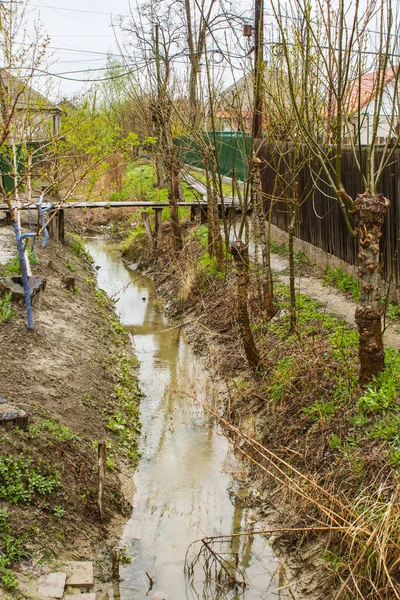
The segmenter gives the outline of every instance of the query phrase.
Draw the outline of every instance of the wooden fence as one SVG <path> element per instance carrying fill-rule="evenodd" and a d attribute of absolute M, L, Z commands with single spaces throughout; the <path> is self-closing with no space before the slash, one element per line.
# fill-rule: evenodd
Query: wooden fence
<path fill-rule="evenodd" d="M 305 163 L 299 170 L 297 180 L 300 203 L 295 233 L 297 237 L 322 249 L 353 265 L 357 265 L 357 242 L 348 232 L 343 216 L 329 186 L 321 178 L 317 178 L 318 166 Z M 400 149 L 396 149 L 391 164 L 386 168 L 378 188 L 391 203 L 383 228 L 383 233 L 380 246 L 383 275 L 387 281 L 393 273 L 393 281 L 398 285 L 400 281 L 399 237 L 400 229 Z M 268 209 L 272 201 L 272 223 L 285 231 L 288 230 L 290 219 L 290 209 L 286 198 L 293 197 L 293 183 L 290 179 L 290 155 L 286 154 L 287 159 L 278 161 L 283 152 L 277 152 L 272 145 L 265 143 L 260 152 L 264 164 L 262 183 Z M 351 149 L 344 149 L 342 153 L 343 174 L 342 179 L 345 189 L 353 199 L 363 190 L 361 176 Z M 378 161 L 383 149 L 376 148 L 376 158 Z M 276 179 L 276 169 L 281 175 Z M 365 160 L 366 149 L 361 159 Z"/>

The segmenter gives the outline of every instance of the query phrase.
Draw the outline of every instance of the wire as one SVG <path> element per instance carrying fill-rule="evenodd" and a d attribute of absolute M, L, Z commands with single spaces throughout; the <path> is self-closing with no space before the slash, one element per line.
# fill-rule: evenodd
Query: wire
<path fill-rule="evenodd" d="M 65 17 L 87 27 L 100 31 L 104 31 L 102 29 L 93 25 L 88 24 L 90 23 L 85 23 L 76 18 L 69 15 L 65 15 L 61 10 L 56 8 L 57 7 L 51 7 L 47 5 L 35 5 L 36 7 L 43 8 L 41 9 L 46 8 L 51 9 L 60 14 L 65 18 Z M 61 9 L 64 10 L 66 9 Z"/>
<path fill-rule="evenodd" d="M 75 9 L 68 7 L 53 7 L 48 5 L 40 4 L 41 5 L 30 3 L 30 6 L 37 8 L 46 8 L 52 10 L 60 10 L 65 11 L 82 13 L 89 14 L 102 15 L 109 16 L 113 15 L 116 16 L 129 17 L 129 14 L 118 13 L 114 13 L 111 11 L 107 12 L 97 11 L 82 9 Z"/>

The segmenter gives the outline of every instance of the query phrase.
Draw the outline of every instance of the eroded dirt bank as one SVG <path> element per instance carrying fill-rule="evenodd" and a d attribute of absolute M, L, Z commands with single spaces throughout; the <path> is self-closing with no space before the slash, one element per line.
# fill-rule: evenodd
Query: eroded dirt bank
<path fill-rule="evenodd" d="M 29 428 L 25 431 L 0 429 L 0 543 L 3 552 L 0 562 L 0 576 L 7 589 L 0 590 L 0 596 L 5 598 L 12 594 L 16 583 L 13 577 L 22 581 L 17 592 L 33 598 L 35 593 L 29 589 L 29 572 L 36 576 L 48 568 L 40 564 L 42 560 L 93 560 L 99 588 L 109 577 L 112 546 L 117 542 L 130 508 L 129 476 L 136 462 L 136 440 L 139 432 L 138 417 L 139 392 L 136 375 L 136 360 L 127 336 L 115 315 L 113 303 L 96 287 L 94 270 L 78 238 L 69 236 L 66 246 L 51 241 L 47 249 L 37 248 L 40 264 L 33 271 L 47 278 L 46 290 L 34 308 L 35 332 L 28 332 L 24 308 L 13 303 L 14 316 L 0 325 L 0 396 L 6 398 L 9 403 L 30 413 Z M 104 524 L 100 522 L 98 503 L 97 446 L 99 440 L 105 440 L 107 447 L 107 465 L 104 501 Z M 66 276 L 75 277 L 75 286 L 68 290 L 63 281 Z"/>

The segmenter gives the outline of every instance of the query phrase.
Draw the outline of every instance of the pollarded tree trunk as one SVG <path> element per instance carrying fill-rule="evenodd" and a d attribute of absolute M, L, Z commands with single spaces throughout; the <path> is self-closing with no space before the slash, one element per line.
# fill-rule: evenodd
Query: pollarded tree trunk
<path fill-rule="evenodd" d="M 379 240 L 381 236 L 381 230 L 385 216 L 390 205 L 390 201 L 381 194 L 373 195 L 366 193 L 357 196 L 352 213 L 354 218 L 356 235 L 359 242 L 359 266 L 358 270 L 361 288 L 360 305 L 356 308 L 355 319 L 360 334 L 359 345 L 359 355 L 360 367 L 359 380 L 362 385 L 366 384 L 384 368 L 384 352 L 381 325 L 381 319 L 383 310 L 381 304 L 381 282 L 379 256 Z"/>
<path fill-rule="evenodd" d="M 251 329 L 247 302 L 249 279 L 249 269 L 248 246 L 240 241 L 236 241 L 231 247 L 231 252 L 235 261 L 237 281 L 238 311 L 238 323 L 247 360 L 252 367 L 256 369 L 260 366 L 260 359 Z"/>

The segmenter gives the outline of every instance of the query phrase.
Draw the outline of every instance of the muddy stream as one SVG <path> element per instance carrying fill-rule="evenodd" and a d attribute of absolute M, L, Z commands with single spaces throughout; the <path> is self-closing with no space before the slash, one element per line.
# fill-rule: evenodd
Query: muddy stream
<path fill-rule="evenodd" d="M 279 589 L 286 584 L 283 569 L 264 536 L 257 535 L 233 538 L 229 542 L 213 544 L 213 549 L 220 553 L 226 565 L 236 565 L 247 586 L 223 587 L 213 571 L 211 580 L 205 576 L 204 559 L 198 562 L 192 577 L 187 577 L 184 572 L 185 555 L 190 543 L 208 535 L 228 534 L 258 528 L 254 511 L 246 506 L 246 497 L 257 490 L 247 490 L 241 482 L 241 467 L 216 423 L 206 414 L 195 399 L 212 404 L 217 396 L 213 383 L 183 335 L 164 315 L 162 302 L 155 294 L 152 280 L 125 266 L 115 245 L 100 239 L 87 240 L 87 247 L 99 269 L 98 282 L 101 288 L 118 298 L 116 309 L 130 336 L 140 363 L 140 385 L 145 395 L 141 404 L 142 433 L 140 442 L 141 458 L 134 479 L 133 511 L 120 541 L 133 561 L 121 569 L 122 582 L 102 600 L 154 599 L 177 600 L 262 600 L 291 597 Z M 202 546 L 196 543 L 189 551 L 189 559 L 193 559 Z"/>

